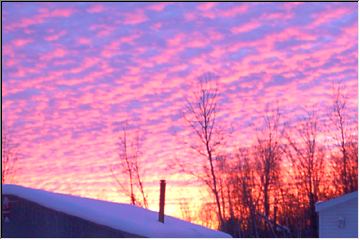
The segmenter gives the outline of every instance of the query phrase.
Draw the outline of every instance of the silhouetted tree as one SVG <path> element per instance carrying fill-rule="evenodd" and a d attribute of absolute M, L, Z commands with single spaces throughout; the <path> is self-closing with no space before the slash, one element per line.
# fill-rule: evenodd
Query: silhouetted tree
<path fill-rule="evenodd" d="M 218 217 L 217 213 L 212 210 L 217 207 L 215 205 L 215 203 L 213 202 L 204 201 L 198 211 L 198 215 L 200 220 L 201 225 L 202 225 L 209 228 L 213 228 L 215 227 L 214 224 L 218 219 Z"/>
<path fill-rule="evenodd" d="M 195 220 L 193 216 L 193 212 L 191 211 L 189 201 L 185 198 L 181 198 L 179 201 L 180 209 L 182 217 L 185 221 L 192 222 L 194 220 Z"/>
<path fill-rule="evenodd" d="M 197 177 L 209 188 L 214 200 L 204 202 L 199 215 L 205 225 L 212 226 L 217 216 L 220 229 L 229 233 L 236 237 L 317 237 L 317 218 L 315 210 L 315 203 L 335 196 L 334 191 L 338 190 L 337 195 L 357 190 L 358 170 L 358 153 L 357 124 L 352 123 L 346 107 L 346 97 L 341 94 L 340 87 L 336 92 L 331 113 L 333 141 L 327 147 L 321 137 L 325 132 L 315 110 L 305 112 L 303 119 L 296 120 L 294 127 L 282 124 L 279 109 L 270 112 L 267 106 L 262 127 L 258 129 L 256 141 L 251 147 L 224 153 L 220 153 L 226 139 L 224 134 L 219 129 L 219 122 L 217 118 L 219 90 L 208 78 L 200 81 L 198 87 L 194 89 L 192 98 L 186 99 L 186 111 L 184 117 L 195 136 L 192 147 L 202 158 L 201 168 L 193 168 L 183 165 L 183 171 Z M 186 205 L 183 213 L 188 216 Z M 325 161 L 329 157 L 333 162 Z M 334 171 L 331 176 L 331 166 Z"/>
<path fill-rule="evenodd" d="M 339 85 L 335 88 L 333 96 L 334 100 L 333 102 L 331 116 L 332 124 L 335 128 L 335 133 L 333 136 L 337 147 L 340 153 L 333 156 L 334 163 L 335 177 L 335 185 L 337 185 L 341 191 L 341 194 L 349 193 L 357 190 L 358 186 L 358 163 L 357 144 L 358 146 L 357 137 L 357 121 L 354 121 L 353 125 L 355 125 L 354 129 L 351 129 L 351 125 L 350 118 L 347 112 L 347 103 L 346 96 L 342 92 L 341 86 Z"/>
<path fill-rule="evenodd" d="M 255 151 L 256 169 L 259 182 L 260 191 L 262 194 L 263 211 L 263 215 L 265 222 L 265 226 L 269 226 L 270 213 L 271 201 L 271 197 L 275 197 L 274 193 L 277 189 L 276 190 L 276 186 L 278 186 L 280 170 L 281 160 L 282 162 L 281 153 L 281 140 L 283 132 L 280 121 L 280 113 L 278 108 L 274 111 L 269 111 L 268 106 L 264 118 L 264 123 L 263 127 L 260 131 L 257 138 L 257 142 L 255 146 Z M 267 229 L 269 227 L 264 227 Z"/>
<path fill-rule="evenodd" d="M 18 160 L 18 151 L 17 146 L 13 141 L 8 130 L 5 126 L 4 122 L 2 122 L 2 167 L 1 165 L 2 171 L 2 183 L 10 183 L 14 181 L 15 180 L 16 170 L 16 163 Z"/>
<path fill-rule="evenodd" d="M 298 198 L 307 205 L 305 218 L 309 221 L 310 233 L 314 238 L 317 234 L 317 216 L 315 210 L 315 203 L 320 200 L 322 179 L 324 172 L 324 166 L 325 150 L 319 141 L 319 127 L 318 118 L 315 111 L 309 111 L 304 119 L 296 125 L 297 127 L 294 132 L 288 133 L 287 137 L 288 147 L 286 150 L 287 155 L 292 164 L 292 169 L 294 173 L 298 190 Z"/>
<path fill-rule="evenodd" d="M 243 230 L 247 228 L 249 232 L 245 233 L 245 237 L 259 237 L 258 227 L 259 223 L 257 214 L 259 210 L 258 209 L 258 204 L 260 196 L 258 191 L 254 191 L 256 190 L 256 166 L 250 155 L 249 149 L 245 148 L 240 148 L 236 156 L 237 162 L 235 168 L 230 169 L 236 173 L 234 181 L 234 189 L 235 197 L 237 200 L 239 209 L 245 208 L 240 211 L 240 218 L 245 215 L 247 218 L 242 219 L 244 224 L 242 224 Z"/>
<path fill-rule="evenodd" d="M 204 75 L 200 80 L 197 88 L 193 90 L 191 99 L 187 98 L 186 103 L 184 117 L 186 121 L 191 128 L 197 140 L 197 144 L 191 146 L 200 156 L 205 158 L 206 160 L 203 165 L 206 177 L 202 179 L 210 189 L 215 199 L 215 200 L 220 226 L 223 222 L 223 218 L 220 195 L 219 182 L 216 165 L 216 149 L 220 145 L 222 140 L 218 130 L 217 114 L 218 110 L 218 96 L 219 94 L 218 87 L 213 84 L 212 79 L 213 81 L 212 75 Z"/>
<path fill-rule="evenodd" d="M 126 120 L 121 127 L 121 131 L 119 136 L 118 149 L 119 162 L 114 166 L 111 169 L 112 174 L 119 187 L 130 197 L 131 204 L 140 206 L 148 208 L 148 204 L 146 195 L 144 191 L 143 179 L 142 178 L 139 159 L 141 142 L 139 130 L 134 133 L 130 132 L 129 126 Z M 117 173 L 120 172 L 123 178 L 121 179 L 128 179 L 127 183 L 128 187 L 120 179 Z M 137 197 L 136 191 L 140 192 L 141 197 Z"/>

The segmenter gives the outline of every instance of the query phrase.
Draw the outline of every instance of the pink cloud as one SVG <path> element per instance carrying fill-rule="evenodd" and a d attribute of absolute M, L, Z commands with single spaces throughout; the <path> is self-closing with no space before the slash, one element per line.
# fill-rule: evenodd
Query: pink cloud
<path fill-rule="evenodd" d="M 62 37 L 63 36 L 67 33 L 65 30 L 63 30 L 59 32 L 51 35 L 46 36 L 45 39 L 47 41 L 51 41 L 49 42 L 55 41 Z"/>
<path fill-rule="evenodd" d="M 294 14 L 293 13 L 288 11 L 289 12 L 283 13 L 284 12 L 276 13 L 264 14 L 260 17 L 265 21 L 275 21 L 273 20 L 279 21 L 283 21 L 292 19 L 294 16 Z"/>
<path fill-rule="evenodd" d="M 241 14 L 245 13 L 249 9 L 249 5 L 244 5 L 246 4 L 240 5 L 239 3 L 239 5 L 232 7 L 232 8 L 221 11 L 218 14 L 219 16 L 228 18 L 229 17 L 233 17 L 239 14 Z"/>
<path fill-rule="evenodd" d="M 186 36 L 184 33 L 181 33 L 175 36 L 176 37 L 171 38 L 167 41 L 167 45 L 170 46 L 175 46 L 180 44 L 185 40 Z"/>
<path fill-rule="evenodd" d="M 88 38 L 87 38 L 81 37 L 83 38 L 79 38 L 77 41 L 79 44 L 84 45 L 90 45 L 91 44 L 91 40 Z"/>
<path fill-rule="evenodd" d="M 72 15 L 75 11 L 76 10 L 72 9 L 68 8 L 70 9 L 60 9 L 52 10 L 54 11 L 50 12 L 50 16 L 53 17 L 68 17 Z"/>
<path fill-rule="evenodd" d="M 59 58 L 61 58 L 67 55 L 68 53 L 68 51 L 64 49 L 66 48 L 61 47 L 57 47 L 55 50 L 48 52 L 42 55 L 41 58 L 44 61 L 50 61 Z"/>
<path fill-rule="evenodd" d="M 4 60 L 4 66 L 9 67 L 15 66 L 16 63 L 14 59 L 7 59 L 9 60 Z"/>
<path fill-rule="evenodd" d="M 106 57 L 110 57 L 114 55 L 118 54 L 117 48 L 118 50 L 120 46 L 125 43 L 133 43 L 134 41 L 135 40 L 141 36 L 141 34 L 139 33 L 133 33 L 135 34 L 128 35 L 114 41 L 113 41 L 106 46 L 102 51 L 102 56 Z"/>
<path fill-rule="evenodd" d="M 163 25 L 162 23 L 156 23 L 152 25 L 151 28 L 156 30 L 160 30 Z"/>
<path fill-rule="evenodd" d="M 42 16 L 44 15 L 38 15 L 32 18 L 26 18 L 22 19 L 18 22 L 16 22 L 12 24 L 7 25 L 5 29 L 8 31 L 10 31 L 14 30 L 18 28 L 26 28 L 32 25 L 40 24 L 44 22 L 45 20 L 46 19 Z"/>
<path fill-rule="evenodd" d="M 56 51 L 53 52 L 53 56 L 56 57 L 62 57 L 66 55 L 66 50 L 62 48 L 58 48 L 54 50 Z"/>
<path fill-rule="evenodd" d="M 215 19 L 217 16 L 217 14 L 215 14 L 209 11 L 206 11 L 201 14 L 204 18 L 205 17 L 211 19 Z"/>
<path fill-rule="evenodd" d="M 260 22 L 256 21 L 252 21 L 252 22 L 245 23 L 241 25 L 231 28 L 231 32 L 235 34 L 244 33 L 244 32 L 248 32 L 260 26 L 261 25 Z"/>
<path fill-rule="evenodd" d="M 338 19 L 349 13 L 351 10 L 351 9 L 343 7 L 341 8 L 332 9 L 331 11 L 322 12 L 319 14 L 314 14 L 315 21 L 311 24 L 312 27 L 316 27 L 322 24 L 333 20 Z"/>
<path fill-rule="evenodd" d="M 46 8 L 43 8 L 39 9 L 39 14 L 37 14 L 31 17 L 27 18 L 23 18 L 18 21 L 7 25 L 5 29 L 8 31 L 12 31 L 17 29 L 20 28 L 26 28 L 32 25 L 35 25 L 40 24 L 44 22 L 49 18 L 60 17 L 68 17 L 72 15 L 76 12 L 75 9 L 69 8 L 50 10 Z"/>
<path fill-rule="evenodd" d="M 32 40 L 30 39 L 17 39 L 13 41 L 13 44 L 17 47 L 22 47 L 32 42 Z"/>
<path fill-rule="evenodd" d="M 124 18 L 122 22 L 124 24 L 134 25 L 142 23 L 148 20 L 148 19 L 144 12 L 142 11 L 138 11 L 130 13 L 124 15 Z"/>
<path fill-rule="evenodd" d="M 186 21 L 193 21 L 199 16 L 195 13 L 193 12 L 189 12 L 185 13 L 184 17 Z"/>
<path fill-rule="evenodd" d="M 207 11 L 213 8 L 217 5 L 215 2 L 208 2 L 206 3 L 200 3 L 197 7 L 197 9 L 204 11 Z"/>
<path fill-rule="evenodd" d="M 87 12 L 92 13 L 100 13 L 104 11 L 105 9 L 106 8 L 102 5 L 98 4 L 94 5 L 93 5 L 87 9 Z"/>
<path fill-rule="evenodd" d="M 147 8 L 147 9 L 159 12 L 164 10 L 166 6 L 170 5 L 168 4 L 170 3 L 155 3 L 157 4 L 151 3 L 152 4 L 148 7 Z"/>
<path fill-rule="evenodd" d="M 298 7 L 304 4 L 305 3 L 299 2 L 287 2 L 289 3 L 285 3 L 283 6 L 285 9 L 290 11 L 297 7 Z"/>
<path fill-rule="evenodd" d="M 68 17 L 72 15 L 75 11 L 75 9 L 69 8 L 62 8 L 51 10 L 50 10 L 47 8 L 42 8 L 38 11 L 42 14 L 40 15 L 47 18 L 56 17 Z"/>
<path fill-rule="evenodd" d="M 244 13 L 248 10 L 248 5 L 237 5 L 229 9 L 223 10 L 219 10 L 213 11 L 212 9 L 217 5 L 213 5 L 213 3 L 209 3 L 205 4 L 203 3 L 197 6 L 200 11 L 193 11 L 185 13 L 185 17 L 186 21 L 193 21 L 199 18 L 199 17 L 203 17 L 211 19 L 220 18 L 231 18 Z"/>
<path fill-rule="evenodd" d="M 96 36 L 101 37 L 105 37 L 109 35 L 114 32 L 116 28 L 114 26 L 103 24 L 94 24 L 89 27 L 90 30 L 95 32 Z"/>

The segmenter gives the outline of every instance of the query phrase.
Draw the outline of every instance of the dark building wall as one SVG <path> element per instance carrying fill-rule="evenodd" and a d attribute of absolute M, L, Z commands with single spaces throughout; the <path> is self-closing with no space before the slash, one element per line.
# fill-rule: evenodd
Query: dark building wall
<path fill-rule="evenodd" d="M 3 199 L 6 196 L 10 199 L 10 213 L 6 215 L 10 218 L 10 222 L 5 223 L 3 213 L 2 220 L 2 231 L 1 233 L 2 237 L 14 237 L 19 238 L 30 237 L 34 238 L 41 237 L 53 238 L 60 237 L 70 237 L 75 238 L 80 237 L 84 238 L 91 237 L 103 238 L 110 237 L 122 238 L 123 237 L 129 238 L 134 237 L 143 237 L 137 235 L 124 232 L 102 225 L 97 224 L 86 220 L 44 207 L 35 203 L 12 195 L 2 195 Z"/>

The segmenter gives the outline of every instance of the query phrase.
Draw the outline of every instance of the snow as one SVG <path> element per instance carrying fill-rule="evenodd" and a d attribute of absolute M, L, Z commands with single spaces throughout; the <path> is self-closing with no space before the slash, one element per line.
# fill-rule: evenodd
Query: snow
<path fill-rule="evenodd" d="M 217 238 L 228 238 L 232 236 L 222 232 L 213 230 L 169 216 L 165 216 L 165 223 L 158 222 L 158 213 L 153 211 L 127 204 L 104 201 L 57 193 L 49 192 L 42 190 L 29 188 L 16 185 L 4 184 L 2 187 L 2 194 L 13 195 L 31 201 L 48 208 L 63 212 L 70 215 L 79 217 L 86 220 L 126 232 L 147 237 L 194 237 Z"/>
<path fill-rule="evenodd" d="M 341 204 L 348 201 L 353 199 L 357 199 L 358 195 L 358 192 L 356 191 L 351 193 L 350 193 L 325 201 L 321 201 L 317 202 L 315 207 L 317 212 L 319 212 L 330 207 L 332 207 L 336 205 Z"/>

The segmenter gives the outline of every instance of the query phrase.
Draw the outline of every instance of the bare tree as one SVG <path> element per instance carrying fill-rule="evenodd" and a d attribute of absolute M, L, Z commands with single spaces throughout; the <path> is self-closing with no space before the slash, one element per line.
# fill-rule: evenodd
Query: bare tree
<path fill-rule="evenodd" d="M 217 215 L 221 226 L 223 224 L 223 218 L 220 195 L 219 182 L 216 165 L 216 149 L 221 143 L 221 137 L 218 130 L 217 114 L 218 110 L 218 98 L 219 92 L 217 86 L 212 85 L 212 76 L 206 75 L 200 79 L 200 81 L 197 87 L 193 92 L 192 100 L 186 99 L 186 110 L 184 114 L 184 118 L 195 134 L 197 141 L 197 143 L 191 147 L 202 157 L 206 160 L 202 166 L 206 176 L 202 179 L 209 188 L 215 199 Z"/>
<path fill-rule="evenodd" d="M 237 160 L 237 164 L 235 168 L 236 175 L 235 176 L 236 180 L 234 181 L 235 185 L 235 191 L 234 191 L 237 195 L 236 200 L 247 210 L 246 212 L 248 216 L 244 221 L 246 221 L 246 225 L 249 230 L 249 237 L 259 237 L 258 226 L 259 225 L 258 220 L 257 214 L 258 210 L 258 204 L 260 196 L 259 193 L 254 191 L 256 189 L 255 164 L 252 160 L 250 154 L 249 149 L 241 148 L 236 156 Z"/>
<path fill-rule="evenodd" d="M 355 129 L 351 129 L 350 118 L 347 113 L 347 103 L 346 96 L 342 94 L 342 90 L 340 84 L 334 91 L 333 97 L 334 99 L 332 107 L 331 117 L 332 123 L 335 128 L 336 133 L 334 135 L 334 139 L 339 150 L 339 155 L 333 157 L 335 165 L 335 171 L 341 174 L 335 174 L 335 184 L 340 187 L 342 194 L 352 192 L 357 190 L 358 186 L 358 165 L 357 144 L 358 146 L 357 137 L 357 124 L 354 120 Z"/>
<path fill-rule="evenodd" d="M 180 210 L 182 215 L 182 219 L 186 220 L 184 221 L 193 222 L 191 221 L 195 220 L 193 216 L 193 212 L 191 211 L 189 201 L 185 198 L 181 198 L 179 201 Z"/>
<path fill-rule="evenodd" d="M 316 236 L 317 232 L 315 204 L 320 199 L 322 178 L 324 174 L 324 160 L 325 156 L 324 147 L 320 144 L 318 139 L 319 135 L 319 129 L 318 118 L 315 111 L 309 111 L 304 119 L 299 123 L 295 132 L 289 133 L 287 134 L 288 148 L 284 148 L 288 157 L 292 164 L 298 190 L 298 198 L 303 199 L 307 205 L 306 209 L 307 212 L 306 217 L 310 222 L 311 235 Z"/>
<path fill-rule="evenodd" d="M 111 169 L 112 174 L 114 179 L 122 190 L 124 192 L 130 197 L 131 204 L 140 206 L 148 208 L 148 204 L 146 195 L 144 191 L 144 188 L 139 159 L 141 142 L 139 130 L 135 133 L 131 133 L 129 127 L 128 123 L 129 122 L 125 121 L 122 126 L 121 131 L 119 136 L 118 149 L 119 162 L 114 166 Z M 118 171 L 124 178 L 121 179 L 128 179 L 127 184 L 120 180 L 118 176 Z M 140 197 L 137 197 L 136 191 L 140 193 Z"/>
<path fill-rule="evenodd" d="M 18 151 L 17 146 L 13 141 L 10 136 L 10 134 L 8 130 L 5 126 L 4 122 L 2 122 L 2 167 L 1 165 L 2 171 L 2 183 L 10 183 L 14 181 L 16 173 L 16 163 L 18 159 Z"/>
<path fill-rule="evenodd" d="M 201 224 L 202 225 L 206 227 L 211 228 L 215 227 L 214 224 L 218 218 L 218 217 L 217 213 L 213 211 L 214 207 L 215 207 L 213 202 L 210 202 L 204 201 L 198 211 L 198 214 Z"/>
<path fill-rule="evenodd" d="M 278 184 L 280 171 L 281 157 L 281 140 L 283 132 L 280 125 L 280 113 L 278 108 L 274 111 L 270 111 L 267 109 L 265 114 L 264 121 L 264 126 L 261 130 L 257 138 L 257 143 L 255 147 L 255 157 L 257 164 L 256 169 L 259 180 L 260 186 L 260 192 L 262 193 L 263 207 L 263 212 L 265 217 L 269 218 L 271 202 L 271 194 L 276 190 L 275 188 Z"/>

